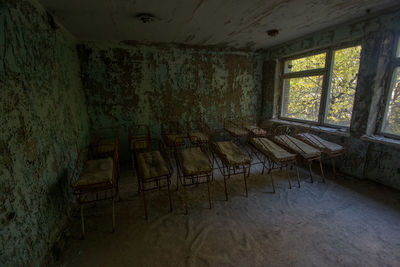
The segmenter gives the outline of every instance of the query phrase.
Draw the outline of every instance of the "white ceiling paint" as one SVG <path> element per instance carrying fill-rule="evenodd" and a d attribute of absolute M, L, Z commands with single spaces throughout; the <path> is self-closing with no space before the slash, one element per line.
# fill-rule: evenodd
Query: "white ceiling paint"
<path fill-rule="evenodd" d="M 55 16 L 68 30 L 78 38 L 85 41 L 92 40 L 128 40 L 143 43 L 174 43 L 199 46 L 219 46 L 243 49 L 254 49 L 265 48 L 335 25 L 366 15 L 367 8 L 373 13 L 398 5 L 400 0 L 254 0 L 89 0 L 39 0 L 51 14 Z M 144 24 L 134 17 L 139 13 L 153 13 L 157 19 L 152 23 Z M 267 30 L 275 28 L 280 31 L 277 37 L 271 37 L 266 34 Z"/>

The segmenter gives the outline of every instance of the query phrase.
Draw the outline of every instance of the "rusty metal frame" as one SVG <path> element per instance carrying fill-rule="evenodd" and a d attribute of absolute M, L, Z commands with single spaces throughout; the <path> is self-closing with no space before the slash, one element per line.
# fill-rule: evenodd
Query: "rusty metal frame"
<path fill-rule="evenodd" d="M 171 181 L 171 177 L 173 172 L 173 168 L 163 147 L 160 140 L 153 139 L 135 139 L 134 143 L 133 152 L 133 160 L 139 187 L 138 193 L 142 192 L 142 195 L 144 204 L 145 218 L 148 222 L 148 215 L 147 204 L 145 194 L 146 191 L 160 190 L 167 187 L 170 207 L 170 213 L 172 210 L 172 202 L 170 189 Z M 137 155 L 144 152 L 150 152 L 153 151 L 159 151 L 168 168 L 168 174 L 146 178 L 140 177 L 138 164 L 137 159 Z M 135 149 L 135 144 L 139 142 L 143 142 L 148 140 L 149 144 L 146 149 Z M 158 144 L 158 150 L 153 150 L 152 148 L 154 144 Z M 153 185 L 146 189 L 146 184 Z M 161 183 L 166 180 L 166 184 Z"/>
<path fill-rule="evenodd" d="M 181 129 L 178 121 L 166 121 L 168 122 L 161 123 L 161 134 L 163 141 L 165 145 L 168 149 L 168 152 L 173 152 L 176 147 L 181 147 L 185 145 L 184 139 L 185 139 L 182 133 L 182 129 Z M 180 136 L 176 138 L 174 143 L 172 144 L 169 143 L 168 138 L 167 136 L 173 134 Z M 181 138 L 184 141 L 181 143 L 176 140 Z"/>
<path fill-rule="evenodd" d="M 74 183 L 79 176 L 85 164 L 88 159 L 88 155 L 89 149 L 83 149 L 78 152 L 78 156 L 73 170 L 71 176 L 69 180 L 69 184 L 72 189 L 78 203 L 80 205 L 81 223 L 82 238 L 86 237 L 85 236 L 84 209 L 85 204 L 111 199 L 112 199 L 112 232 L 116 231 L 115 230 L 115 199 L 118 194 L 118 169 L 118 150 L 114 148 L 113 162 L 112 183 L 101 183 L 93 184 L 77 188 Z M 92 199 L 87 198 L 90 196 L 96 197 Z M 111 191 L 111 195 L 107 194 Z M 103 197 L 100 193 L 104 193 Z"/>
<path fill-rule="evenodd" d="M 226 181 L 233 176 L 243 174 L 245 189 L 246 197 L 248 197 L 247 181 L 246 178 L 250 177 L 250 173 L 252 162 L 252 158 L 246 149 L 246 152 L 250 159 L 250 163 L 246 163 L 230 164 L 222 159 L 221 153 L 215 149 L 212 144 L 213 149 L 211 149 L 213 159 L 213 163 L 215 161 L 218 168 L 224 179 L 224 185 L 226 201 L 228 200 L 228 195 Z M 223 136 L 223 141 L 232 141 L 232 137 L 230 133 L 228 138 L 222 134 L 226 133 L 222 130 L 219 130 L 214 132 L 213 138 L 213 142 L 214 146 L 217 142 L 216 137 L 218 135 Z M 217 156 L 220 159 L 221 165 L 218 161 Z M 247 167 L 247 172 L 246 170 Z"/>
<path fill-rule="evenodd" d="M 179 151 L 184 147 L 180 146 L 175 148 L 175 153 L 177 173 L 177 191 L 179 188 L 179 183 L 181 184 L 184 190 L 184 198 L 185 214 L 188 214 L 187 194 L 186 187 L 191 186 L 196 186 L 206 183 L 208 192 L 209 208 L 212 209 L 210 189 L 210 184 L 214 179 L 213 175 L 214 166 L 209 154 L 203 150 L 202 151 L 207 157 L 211 167 L 211 171 L 200 171 L 197 173 L 189 175 L 185 175 L 183 172 L 183 168 L 181 160 L 179 156 L 178 157 Z M 201 150 L 201 146 L 197 145 L 193 145 L 191 146 L 187 146 L 184 148 L 188 148 L 199 147 Z"/>
<path fill-rule="evenodd" d="M 240 143 L 240 139 L 243 138 L 247 139 L 246 140 L 247 143 L 249 136 L 249 135 L 248 131 L 244 129 L 238 124 L 234 122 L 233 121 L 231 118 L 225 118 L 223 124 L 224 130 L 229 133 L 232 138 L 234 142 Z M 247 134 L 239 135 L 233 131 L 231 131 L 231 128 L 235 128 L 241 131 L 247 132 L 245 133 Z"/>

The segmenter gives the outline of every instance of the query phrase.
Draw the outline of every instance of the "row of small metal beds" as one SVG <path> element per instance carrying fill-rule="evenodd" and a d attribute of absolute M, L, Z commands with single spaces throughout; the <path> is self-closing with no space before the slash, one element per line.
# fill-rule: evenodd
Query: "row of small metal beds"
<path fill-rule="evenodd" d="M 290 189 L 291 183 L 287 167 L 296 166 L 298 187 L 300 187 L 299 173 L 297 167 L 298 160 L 303 160 L 309 165 L 310 177 L 313 182 L 311 166 L 313 161 L 319 161 L 323 182 L 325 181 L 321 159 L 322 153 L 331 159 L 343 153 L 344 148 L 334 143 L 325 140 L 313 134 L 308 130 L 283 126 L 259 127 L 254 120 L 248 118 L 235 121 L 230 119 L 224 119 L 224 129 L 211 132 L 210 128 L 202 121 L 191 122 L 186 124 L 186 131 L 182 131 L 178 122 L 170 122 L 162 124 L 161 131 L 162 141 L 151 138 L 149 127 L 144 125 L 140 125 L 128 130 L 128 139 L 134 167 L 138 181 L 138 191 L 143 197 L 146 221 L 148 216 L 145 192 L 164 188 L 168 188 L 169 204 L 172 211 L 172 204 L 170 188 L 172 175 L 174 170 L 170 159 L 174 158 L 176 163 L 177 181 L 177 191 L 180 183 L 185 191 L 185 210 L 187 214 L 187 196 L 186 187 L 200 184 L 207 183 L 209 205 L 211 209 L 210 183 L 214 180 L 214 169 L 219 169 L 224 179 L 225 196 L 228 200 L 226 181 L 234 175 L 243 175 L 245 189 L 247 197 L 247 178 L 250 174 L 251 164 L 262 164 L 262 174 L 267 167 L 274 193 L 275 188 L 271 169 L 286 167 Z M 102 139 L 97 136 L 91 144 L 92 160 L 79 156 L 72 175 L 71 184 L 78 201 L 81 205 L 82 235 L 84 235 L 84 227 L 83 204 L 90 202 L 105 199 L 112 199 L 113 205 L 112 213 L 113 221 L 113 231 L 115 226 L 115 199 L 118 195 L 119 166 L 118 162 L 119 154 L 119 132 L 111 139 Z M 260 161 L 254 162 L 254 157 Z M 103 193 L 103 198 L 98 196 Z"/>

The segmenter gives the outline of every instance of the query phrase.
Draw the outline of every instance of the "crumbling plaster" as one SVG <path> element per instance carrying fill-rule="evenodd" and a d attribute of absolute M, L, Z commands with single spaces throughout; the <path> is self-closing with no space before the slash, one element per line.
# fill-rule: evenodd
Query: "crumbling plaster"
<path fill-rule="evenodd" d="M 206 120 L 212 127 L 221 128 L 224 117 L 255 116 L 259 117 L 261 104 L 262 57 L 256 53 L 251 53 L 201 49 L 195 48 L 183 48 L 175 46 L 157 46 L 129 45 L 110 42 L 108 43 L 84 43 L 79 47 L 81 61 L 82 77 L 87 100 L 91 124 L 93 128 L 117 126 L 121 126 L 121 147 L 123 159 L 129 159 L 126 142 L 126 128 L 138 124 L 149 124 L 154 137 L 160 137 L 160 124 L 169 121 L 180 121 L 182 130 L 186 131 L 185 122 L 202 118 Z"/>
<path fill-rule="evenodd" d="M 58 25 L 44 10 L 41 6 L 32 1 L 18 0 L 0 0 L 0 172 L 0 266 L 39 266 L 63 227 L 63 221 L 68 215 L 71 193 L 68 189 L 67 178 L 76 157 L 76 148 L 87 143 L 88 119 L 84 95 L 80 78 L 79 60 L 76 52 L 75 39 Z"/>

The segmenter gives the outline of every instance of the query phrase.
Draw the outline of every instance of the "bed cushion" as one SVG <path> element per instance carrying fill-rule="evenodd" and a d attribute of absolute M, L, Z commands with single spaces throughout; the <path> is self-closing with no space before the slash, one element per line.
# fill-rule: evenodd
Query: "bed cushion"
<path fill-rule="evenodd" d="M 336 153 L 341 152 L 344 148 L 336 143 L 330 142 L 317 136 L 313 134 L 307 133 L 301 133 L 297 135 L 300 139 L 301 139 L 307 143 L 324 151 L 330 153 Z"/>
<path fill-rule="evenodd" d="M 168 167 L 166 162 L 159 151 L 149 151 L 151 152 L 146 152 L 137 154 L 137 159 L 139 176 L 141 179 L 145 179 L 166 175 L 170 174 L 169 173 Z"/>
<path fill-rule="evenodd" d="M 75 184 L 75 188 L 91 187 L 91 186 L 107 184 L 112 184 L 113 164 L 113 158 L 106 158 L 102 159 L 90 160 L 86 161 L 83 168 L 79 178 Z"/>
<path fill-rule="evenodd" d="M 272 157 L 272 159 L 278 162 L 282 161 L 293 160 L 295 159 L 296 155 L 289 152 L 284 149 L 270 140 L 266 138 L 252 138 L 250 141 L 260 152 L 267 156 Z"/>
<path fill-rule="evenodd" d="M 184 144 L 184 138 L 179 134 L 165 134 L 165 142 L 166 142 L 168 146 L 180 145 Z"/>
<path fill-rule="evenodd" d="M 234 135 L 237 136 L 247 136 L 247 131 L 243 129 L 233 126 L 228 126 L 230 127 L 225 127 L 225 130 L 229 132 L 229 133 Z"/>
<path fill-rule="evenodd" d="M 253 134 L 259 136 L 264 136 L 268 133 L 265 130 L 257 126 L 252 125 L 248 125 L 244 127 Z"/>
<path fill-rule="evenodd" d="M 205 134 L 201 132 L 191 132 L 190 131 L 189 136 L 192 142 L 196 143 L 197 142 L 207 142 L 209 141 L 209 137 Z"/>
<path fill-rule="evenodd" d="M 299 154 L 306 159 L 307 159 L 320 156 L 321 154 L 320 150 L 317 149 L 311 146 L 300 140 L 288 135 L 280 135 L 274 137 L 274 140 L 278 143 L 282 144 L 294 152 Z"/>
<path fill-rule="evenodd" d="M 224 163 L 226 165 L 230 166 L 240 164 L 249 164 L 251 161 L 250 157 L 243 153 L 238 146 L 231 141 L 223 141 L 221 142 L 214 142 L 213 145 L 214 150 L 218 156 Z"/>
<path fill-rule="evenodd" d="M 193 148 L 189 148 L 178 151 L 178 159 L 180 162 L 180 166 L 182 167 L 182 171 L 184 175 L 193 175 L 212 171 L 212 167 L 206 154 L 198 147 L 191 147 Z"/>

